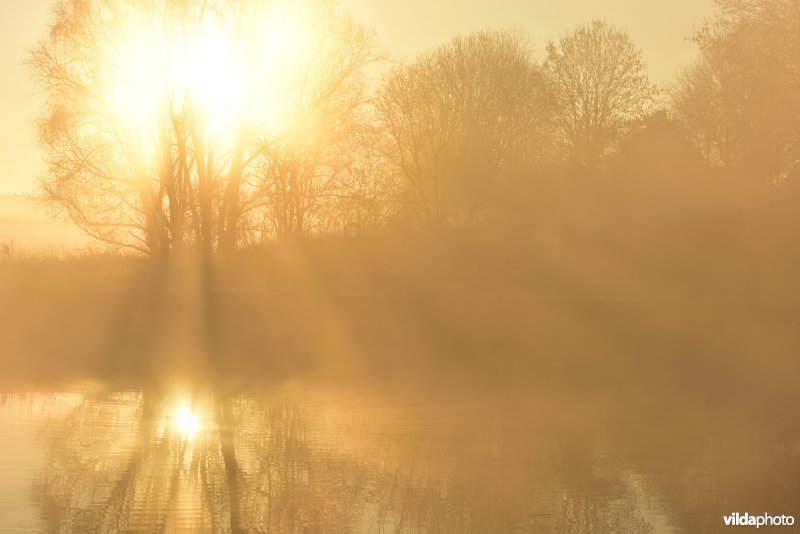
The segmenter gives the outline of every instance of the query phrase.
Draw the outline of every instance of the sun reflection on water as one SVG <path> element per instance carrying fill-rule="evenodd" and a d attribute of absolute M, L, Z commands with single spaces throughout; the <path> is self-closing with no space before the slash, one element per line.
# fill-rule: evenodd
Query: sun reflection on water
<path fill-rule="evenodd" d="M 194 441 L 200 426 L 200 419 L 198 415 L 192 412 L 190 405 L 184 404 L 176 408 L 174 416 L 173 423 L 175 430 L 179 433 L 181 437 L 189 440 Z"/>

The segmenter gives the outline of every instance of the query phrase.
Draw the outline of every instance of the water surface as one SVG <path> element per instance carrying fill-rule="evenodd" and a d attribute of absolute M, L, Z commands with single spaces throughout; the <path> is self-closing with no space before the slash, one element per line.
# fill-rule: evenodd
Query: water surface
<path fill-rule="evenodd" d="M 416 397 L 295 387 L 220 396 L 213 393 L 169 394 L 140 390 L 10 394 L 0 397 L 0 531 L 73 532 L 565 532 L 694 532 L 722 530 L 722 515 L 737 511 L 755 513 L 797 513 L 800 441 L 743 431 L 741 425 L 677 413 L 673 416 L 603 404 L 568 407 L 538 398 L 492 396 L 478 401 L 465 394 Z"/>

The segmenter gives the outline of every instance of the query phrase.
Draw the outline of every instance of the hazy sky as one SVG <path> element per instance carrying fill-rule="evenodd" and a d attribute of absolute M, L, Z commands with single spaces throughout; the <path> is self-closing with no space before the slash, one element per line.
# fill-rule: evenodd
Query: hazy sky
<path fill-rule="evenodd" d="M 682 66 L 693 59 L 695 47 L 685 40 L 712 11 L 712 0 L 675 0 L 668 2 L 647 0 L 341 0 L 360 20 L 377 32 L 379 41 L 394 55 L 406 59 L 457 34 L 485 27 L 517 27 L 529 33 L 540 53 L 547 40 L 565 32 L 578 22 L 600 17 L 628 30 L 642 49 L 649 64 L 650 73 L 656 82 L 666 82 Z M 34 89 L 22 64 L 25 53 L 44 32 L 52 0 L 0 0 L 0 151 L 0 193 L 27 193 L 33 190 L 36 176 L 42 169 L 33 123 L 38 106 L 33 95 Z"/>

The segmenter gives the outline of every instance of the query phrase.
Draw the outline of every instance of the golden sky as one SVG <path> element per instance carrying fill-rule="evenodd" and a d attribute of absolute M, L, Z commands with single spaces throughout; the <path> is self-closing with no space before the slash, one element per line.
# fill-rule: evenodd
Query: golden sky
<path fill-rule="evenodd" d="M 540 53 L 548 39 L 558 36 L 579 22 L 599 17 L 628 30 L 642 49 L 649 64 L 649 71 L 656 82 L 667 83 L 674 73 L 693 58 L 696 48 L 685 40 L 712 11 L 712 0 L 675 0 L 668 2 L 647 0 L 340 0 L 353 14 L 376 32 L 380 43 L 392 54 L 403 59 L 410 59 L 418 52 L 437 45 L 455 35 L 484 27 L 518 27 L 530 35 Z M 34 94 L 34 87 L 22 62 L 26 52 L 44 32 L 52 0 L 0 0 L 0 136 L 0 194 L 33 192 L 36 176 L 42 169 L 33 123 L 38 107 Z"/>

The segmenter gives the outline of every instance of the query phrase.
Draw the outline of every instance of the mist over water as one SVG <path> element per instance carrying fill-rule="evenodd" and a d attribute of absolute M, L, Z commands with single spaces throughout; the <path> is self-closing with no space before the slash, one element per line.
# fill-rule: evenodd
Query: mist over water
<path fill-rule="evenodd" d="M 799 437 L 793 417 L 797 406 L 794 257 L 782 235 L 768 243 L 740 232 L 739 198 L 717 202 L 715 219 L 685 207 L 681 221 L 694 216 L 691 233 L 648 204 L 621 217 L 611 193 L 569 194 L 573 211 L 537 209 L 536 224 L 513 210 L 475 227 L 365 238 L 283 242 L 208 264 L 194 255 L 167 261 L 108 256 L 73 259 L 21 259 L 0 264 L 1 315 L 4 367 L 1 384 L 0 528 L 55 532 L 714 532 L 723 529 L 722 517 L 734 513 L 792 514 L 798 500 Z M 747 222 L 767 229 L 784 216 L 774 201 L 768 218 L 758 211 Z M 753 266 L 770 264 L 769 278 Z M 541 192 L 557 200 L 566 191 Z"/>
<path fill-rule="evenodd" d="M 51 19 L 24 62 L 41 90 L 37 133 L 45 164 L 36 198 L 0 196 L 0 532 L 95 533 L 687 533 L 720 531 L 737 517 L 800 515 L 799 389 L 800 231 L 800 4 L 795 0 L 716 0 L 716 13 L 690 36 L 698 58 L 668 85 L 657 86 L 633 33 L 604 17 L 581 21 L 539 44 L 519 29 L 483 28 L 453 37 L 407 61 L 389 59 L 375 34 L 334 1 L 284 0 L 65 0 L 54 3 Z"/>
<path fill-rule="evenodd" d="M 26 529 L 50 532 L 250 532 L 688 532 L 721 530 L 721 517 L 732 509 L 789 510 L 797 501 L 796 470 L 799 452 L 796 441 L 775 439 L 740 427 L 743 423 L 680 414 L 581 406 L 567 407 L 524 397 L 386 397 L 362 392 L 306 389 L 294 386 L 221 398 L 209 393 L 191 399 L 139 390 L 16 394 L 3 396 L 0 412 L 6 442 L 13 440 L 18 447 L 5 451 L 0 469 L 4 476 L 0 519 L 3 530 Z M 193 424 L 183 419 L 190 412 Z"/>

